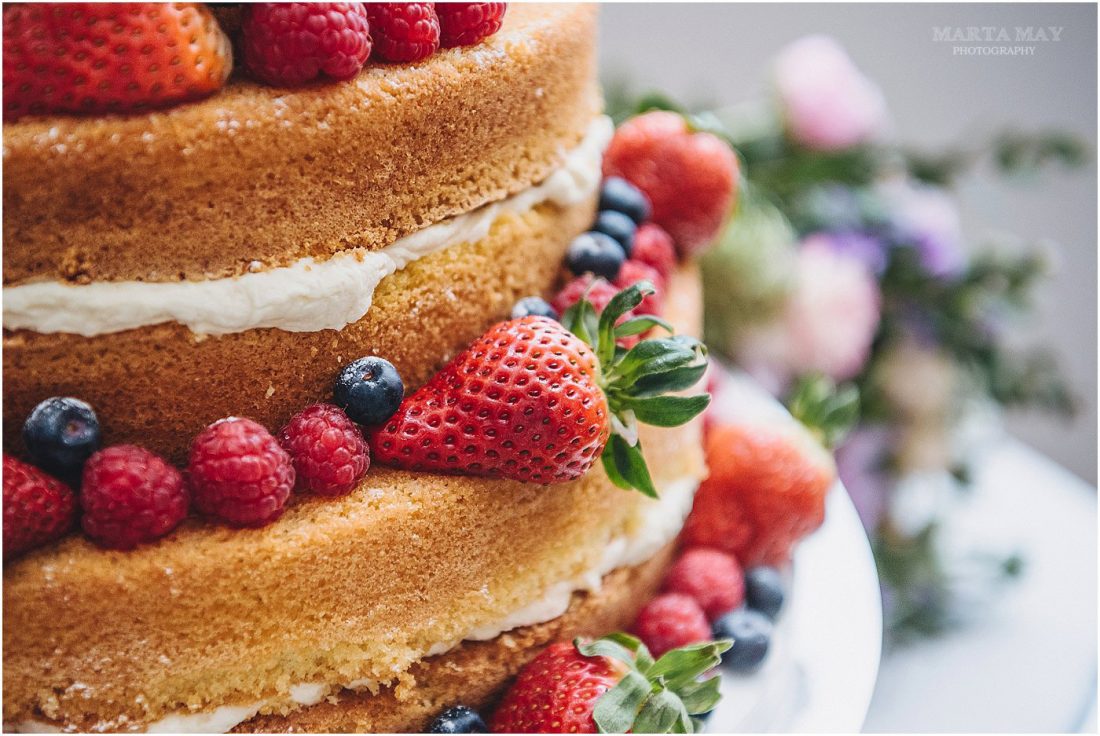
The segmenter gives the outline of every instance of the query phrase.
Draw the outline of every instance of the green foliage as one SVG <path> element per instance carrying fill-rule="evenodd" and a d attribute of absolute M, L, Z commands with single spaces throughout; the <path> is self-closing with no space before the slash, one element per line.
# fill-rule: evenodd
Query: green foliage
<path fill-rule="evenodd" d="M 658 318 L 645 316 L 619 321 L 656 290 L 650 282 L 642 281 L 617 293 L 598 316 L 586 294 L 562 316 L 562 324 L 594 349 L 600 365 L 600 385 L 607 399 L 613 432 L 600 458 L 611 481 L 623 489 L 635 489 L 650 497 L 658 497 L 637 436 L 637 422 L 666 427 L 683 425 L 702 412 L 710 402 L 710 394 L 704 393 L 690 396 L 674 395 L 697 384 L 707 367 L 707 352 L 703 343 L 687 335 L 643 339 L 628 350 L 618 345 L 618 340 L 658 326 L 671 332 L 671 325 Z"/>
<path fill-rule="evenodd" d="M 699 679 L 720 664 L 720 655 L 733 645 L 729 640 L 699 643 L 670 651 L 655 660 L 640 640 L 625 633 L 616 633 L 584 645 L 579 639 L 573 643 L 583 656 L 605 656 L 619 661 L 627 666 L 627 672 L 619 683 L 600 698 L 592 715 L 601 733 L 696 733 L 696 723 L 693 717 L 711 711 L 719 701 L 718 677 Z"/>

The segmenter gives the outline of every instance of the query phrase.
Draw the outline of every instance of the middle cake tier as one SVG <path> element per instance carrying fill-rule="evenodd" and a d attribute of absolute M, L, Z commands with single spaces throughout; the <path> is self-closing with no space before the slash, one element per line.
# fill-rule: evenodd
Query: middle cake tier
<path fill-rule="evenodd" d="M 275 429 L 306 405 L 329 398 L 333 380 L 344 364 L 367 354 L 381 355 L 394 363 L 409 388 L 420 385 L 449 358 L 506 315 L 519 297 L 546 293 L 556 280 L 568 242 L 591 224 L 600 177 L 600 154 L 611 134 L 611 121 L 599 116 L 577 148 L 563 153 L 564 164 L 546 179 L 510 197 L 428 227 L 375 252 L 351 250 L 320 262 L 308 261 L 233 278 L 177 283 L 107 282 L 76 286 L 39 282 L 5 290 L 6 333 L 3 367 L 7 376 L 4 421 L 8 447 L 17 441 L 20 422 L 39 401 L 53 395 L 78 395 L 97 408 L 109 444 L 135 443 L 183 463 L 190 439 L 209 423 L 225 416 L 246 416 Z"/>

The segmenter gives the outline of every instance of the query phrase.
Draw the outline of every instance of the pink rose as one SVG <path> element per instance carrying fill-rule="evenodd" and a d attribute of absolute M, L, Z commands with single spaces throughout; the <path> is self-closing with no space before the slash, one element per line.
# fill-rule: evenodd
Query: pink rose
<path fill-rule="evenodd" d="M 779 391 L 794 376 L 816 372 L 823 373 L 838 381 L 850 379 L 859 373 L 866 361 L 879 323 L 881 298 L 877 283 L 865 263 L 851 253 L 836 250 L 818 239 L 810 238 L 799 250 L 792 288 L 780 319 L 768 326 L 749 333 L 739 348 L 739 362 L 771 391 Z"/>
<path fill-rule="evenodd" d="M 887 119 L 885 102 L 880 89 L 861 73 L 838 43 L 830 37 L 815 35 L 797 40 L 785 47 L 777 57 L 774 67 L 774 82 L 790 137 L 808 148 L 828 151 L 848 148 L 868 140 L 883 130 Z"/>

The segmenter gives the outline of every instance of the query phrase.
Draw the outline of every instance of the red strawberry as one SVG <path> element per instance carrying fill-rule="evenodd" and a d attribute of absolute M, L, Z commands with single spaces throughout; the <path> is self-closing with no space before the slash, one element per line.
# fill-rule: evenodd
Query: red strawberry
<path fill-rule="evenodd" d="M 250 73 L 259 80 L 275 86 L 298 86 L 323 74 L 333 79 L 344 80 L 355 77 L 370 55 L 372 46 L 367 12 L 363 3 L 298 3 L 259 3 L 246 5 L 241 30 L 244 61 Z"/>
<path fill-rule="evenodd" d="M 731 147 L 710 133 L 693 133 L 682 116 L 668 111 L 652 111 L 630 119 L 618 128 L 604 157 L 603 172 L 605 176 L 619 176 L 631 182 L 647 195 L 652 205 L 652 220 L 671 235 L 682 256 L 692 255 L 713 242 L 734 204 L 738 175 L 738 164 Z"/>
<path fill-rule="evenodd" d="M 63 536 L 74 526 L 76 504 L 74 494 L 69 487 L 36 468 L 5 454 L 2 459 L 3 475 L 3 551 L 5 557 L 17 555 Z"/>
<path fill-rule="evenodd" d="M 701 412 L 710 400 L 706 394 L 690 397 L 661 395 L 693 386 L 706 368 L 705 349 L 696 339 L 680 336 L 653 340 L 648 350 L 630 355 L 615 347 L 615 341 L 648 330 L 653 320 L 640 318 L 615 326 L 619 318 L 637 306 L 648 292 L 635 285 L 615 296 L 598 316 L 586 299 L 563 317 L 565 325 L 541 316 L 527 316 L 498 324 L 448 364 L 425 385 L 405 399 L 387 423 L 370 431 L 369 441 L 375 461 L 406 469 L 498 477 L 545 484 L 572 480 L 584 474 L 600 456 L 613 482 L 625 488 L 634 487 L 649 495 L 656 495 L 636 439 L 637 421 L 674 427 Z"/>
<path fill-rule="evenodd" d="M 742 570 L 734 557 L 720 550 L 699 547 L 686 550 L 669 570 L 664 583 L 664 591 L 688 595 L 696 601 L 711 621 L 741 605 L 744 600 L 745 588 Z"/>
<path fill-rule="evenodd" d="M 647 647 L 655 657 L 659 657 L 666 652 L 687 645 L 711 640 L 711 628 L 703 611 L 694 598 L 680 593 L 666 593 L 651 600 L 640 612 L 631 630 Z"/>
<path fill-rule="evenodd" d="M 436 4 L 435 9 L 439 20 L 441 45 L 446 48 L 476 44 L 499 31 L 508 4 L 503 2 L 442 2 Z"/>
<path fill-rule="evenodd" d="M 626 288 L 642 281 L 647 281 L 655 286 L 655 292 L 645 297 L 640 305 L 635 309 L 636 313 L 659 316 L 663 314 L 663 296 L 665 285 L 664 279 L 657 270 L 646 264 L 632 258 L 624 262 L 615 281 L 615 286 L 620 289 Z"/>
<path fill-rule="evenodd" d="M 494 713 L 489 725 L 493 733 L 644 733 L 693 732 L 690 716 L 709 712 L 719 699 L 715 680 L 700 688 L 697 678 L 718 664 L 722 653 L 730 647 L 728 641 L 699 645 L 677 653 L 679 661 L 658 663 L 665 671 L 651 673 L 655 664 L 651 655 L 636 638 L 622 634 L 615 634 L 588 644 L 560 642 L 550 646 L 524 667 Z M 627 676 L 640 685 L 626 693 L 621 701 L 597 714 L 596 710 L 604 696 Z M 689 694 L 693 695 L 689 701 L 680 699 Z"/>
<path fill-rule="evenodd" d="M 404 400 L 389 422 L 372 432 L 371 445 L 376 461 L 414 470 L 429 470 L 505 477 L 545 484 L 574 479 L 586 473 L 603 450 L 610 430 L 607 401 L 598 384 L 597 357 L 587 345 L 552 319 L 532 316 L 500 323 L 453 360 L 426 385 Z"/>
<path fill-rule="evenodd" d="M 631 256 L 632 260 L 639 261 L 654 268 L 665 279 L 671 276 L 676 266 L 676 253 L 671 236 L 661 227 L 653 223 L 644 223 L 636 229 Z"/>
<path fill-rule="evenodd" d="M 683 537 L 686 544 L 718 548 L 734 555 L 742 566 L 779 565 L 787 561 L 794 543 L 823 523 L 825 496 L 837 477 L 833 456 L 803 427 L 792 420 L 776 419 L 765 422 L 733 423 L 719 420 L 710 427 L 705 443 L 709 473 L 696 494 L 693 509 L 684 527 Z"/>
<path fill-rule="evenodd" d="M 372 2 L 366 4 L 374 47 L 374 56 L 390 62 L 415 62 L 428 57 L 438 49 L 440 42 L 440 22 L 436 14 L 434 2 L 414 2 L 404 3 L 388 2 Z"/>
<path fill-rule="evenodd" d="M 231 71 L 231 45 L 206 6 L 196 3 L 21 3 L 3 5 L 3 67 L 4 119 L 13 120 L 27 114 L 124 112 L 170 105 L 208 95 L 221 87 Z"/>

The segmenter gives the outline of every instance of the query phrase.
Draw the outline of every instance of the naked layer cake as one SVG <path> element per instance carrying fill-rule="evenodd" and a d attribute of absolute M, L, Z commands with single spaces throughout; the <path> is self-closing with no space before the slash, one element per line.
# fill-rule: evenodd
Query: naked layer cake
<path fill-rule="evenodd" d="M 744 583 L 731 555 L 727 593 L 671 596 L 695 618 L 694 640 L 666 641 L 648 602 L 660 591 L 705 468 L 700 415 L 708 399 L 694 388 L 706 368 L 695 252 L 711 240 L 733 205 L 737 166 L 729 147 L 668 112 L 643 116 L 616 135 L 596 84 L 596 10 L 576 5 L 294 3 L 207 7 L 186 3 L 4 7 L 4 730 L 131 731 L 332 731 L 476 730 L 504 695 L 492 725 L 498 731 L 571 729 L 569 715 L 550 722 L 522 720 L 564 705 L 537 705 L 542 657 L 576 657 L 583 668 L 623 653 L 624 666 L 675 694 L 675 713 L 644 693 L 631 703 L 640 724 L 690 731 L 717 696 L 701 678 L 730 643 L 711 643 L 710 619 L 742 602 Z M 690 673 L 648 673 L 655 656 L 688 643 Z M 606 726 L 590 708 L 573 708 L 582 731 Z M 637 635 L 580 643 L 631 626 Z"/>

